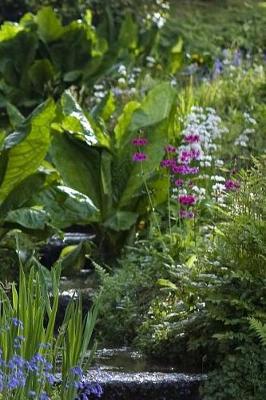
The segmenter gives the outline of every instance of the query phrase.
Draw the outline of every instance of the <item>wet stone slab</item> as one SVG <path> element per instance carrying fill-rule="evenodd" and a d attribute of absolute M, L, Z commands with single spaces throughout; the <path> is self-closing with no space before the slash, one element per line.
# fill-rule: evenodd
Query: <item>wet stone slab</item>
<path fill-rule="evenodd" d="M 102 400 L 187 400 L 200 400 L 199 387 L 205 378 L 203 375 L 175 373 L 149 372 L 132 373 L 107 371 L 99 369 L 90 370 L 86 376 L 86 380 L 93 382 L 97 382 L 102 386 L 104 393 Z"/>

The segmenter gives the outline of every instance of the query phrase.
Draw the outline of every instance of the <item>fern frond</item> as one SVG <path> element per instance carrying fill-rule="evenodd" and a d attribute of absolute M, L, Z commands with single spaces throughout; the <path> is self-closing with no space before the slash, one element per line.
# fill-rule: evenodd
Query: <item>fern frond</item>
<path fill-rule="evenodd" d="M 256 331 L 256 332 L 260 339 L 263 345 L 266 346 L 266 324 L 264 324 L 260 321 L 254 318 L 250 318 L 249 320 L 251 328 Z"/>

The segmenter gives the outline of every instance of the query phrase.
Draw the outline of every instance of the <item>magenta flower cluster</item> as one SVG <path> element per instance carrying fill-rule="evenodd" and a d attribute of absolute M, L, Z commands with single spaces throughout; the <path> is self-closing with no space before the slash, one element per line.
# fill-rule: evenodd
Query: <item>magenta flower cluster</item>
<path fill-rule="evenodd" d="M 160 162 L 161 167 L 169 169 L 169 171 L 172 176 L 172 181 L 176 188 L 182 189 L 186 182 L 185 177 L 198 174 L 199 172 L 199 167 L 190 165 L 193 160 L 197 160 L 200 155 L 199 151 L 195 149 L 181 149 L 180 151 L 175 147 L 169 144 L 170 145 L 165 146 L 165 154 L 166 158 Z M 177 199 L 180 207 L 179 217 L 189 219 L 194 217 L 194 212 L 188 209 L 188 208 L 196 205 L 198 199 L 194 194 L 180 193 Z M 199 135 L 192 134 L 186 136 L 186 141 L 192 143 L 199 141 Z M 188 187 L 190 188 L 191 184 L 191 180 L 189 178 Z M 177 178 L 176 175 L 181 175 L 182 177 Z"/>
<path fill-rule="evenodd" d="M 235 180 L 229 179 L 225 181 L 224 186 L 225 184 L 225 189 L 228 191 L 235 191 L 239 189 L 240 187 L 240 182 L 239 182 Z"/>
<path fill-rule="evenodd" d="M 184 195 L 179 195 L 179 197 L 178 199 L 180 204 L 186 206 L 192 206 L 196 204 L 197 200 L 196 196 L 192 194 L 182 194 Z"/>
<path fill-rule="evenodd" d="M 187 143 L 196 143 L 200 141 L 200 138 L 198 134 L 195 134 L 191 133 L 193 134 L 188 134 L 184 136 L 184 141 Z"/>
<path fill-rule="evenodd" d="M 135 138 L 132 140 L 132 144 L 135 146 L 144 146 L 148 144 L 148 140 L 145 138 Z"/>
<path fill-rule="evenodd" d="M 132 157 L 132 161 L 135 162 L 140 162 L 145 161 L 148 159 L 147 154 L 142 151 L 140 151 L 140 149 L 138 149 L 138 151 L 133 154 Z M 133 146 L 140 148 L 140 147 L 145 146 L 148 144 L 148 140 L 146 138 L 142 137 L 136 137 L 138 138 L 134 138 L 131 143 L 132 143 Z"/>

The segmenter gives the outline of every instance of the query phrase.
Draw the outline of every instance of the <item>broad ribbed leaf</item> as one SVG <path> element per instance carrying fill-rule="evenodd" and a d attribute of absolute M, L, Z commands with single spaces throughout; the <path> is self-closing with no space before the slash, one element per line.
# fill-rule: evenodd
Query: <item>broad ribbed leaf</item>
<path fill-rule="evenodd" d="M 56 187 L 45 190 L 34 197 L 35 202 L 43 205 L 45 210 L 49 212 L 53 225 L 61 229 L 65 228 L 74 224 L 88 224 L 99 220 L 99 215 L 98 210 L 90 199 L 85 195 L 73 189 L 63 186 Z"/>
<path fill-rule="evenodd" d="M 9 103 L 7 103 L 7 111 L 10 122 L 13 127 L 14 128 L 15 128 L 21 125 L 25 120 L 24 116 L 23 116 L 17 108 L 13 105 Z"/>
<path fill-rule="evenodd" d="M 132 116 L 135 111 L 140 107 L 140 103 L 133 101 L 131 101 L 125 105 L 124 110 L 123 108 L 123 113 L 119 116 L 117 124 L 114 129 L 115 135 L 115 146 L 118 151 L 123 151 L 125 145 L 129 143 L 132 136 L 132 132 L 129 132 L 128 128 L 132 120 Z"/>
<path fill-rule="evenodd" d="M 168 117 L 172 108 L 174 100 L 176 96 L 176 92 L 169 83 L 161 83 L 154 87 L 148 94 L 143 101 L 140 108 L 135 111 L 129 128 L 130 131 L 135 131 L 141 128 L 144 128 L 158 123 L 162 121 Z"/>
<path fill-rule="evenodd" d="M 55 111 L 55 103 L 49 99 L 34 112 L 29 122 L 28 133 L 24 140 L 10 149 L 8 156 L 8 162 L 4 178 L 0 190 L 0 205 L 10 192 L 23 180 L 35 172 L 46 155 L 50 142 L 50 125 L 54 117 Z"/>
<path fill-rule="evenodd" d="M 41 230 L 45 228 L 45 226 L 49 221 L 49 215 L 44 210 L 35 208 L 31 207 L 33 208 L 22 208 L 17 210 L 11 211 L 8 213 L 5 219 L 6 222 L 11 222 L 22 226 L 29 229 L 39 229 Z"/>
<path fill-rule="evenodd" d="M 84 143 L 80 143 L 76 140 L 72 140 L 64 134 L 58 134 L 54 136 L 49 153 L 52 161 L 56 168 L 59 172 L 64 182 L 64 184 L 88 196 L 99 209 L 100 205 L 100 184 L 99 186 L 100 179 L 99 172 L 100 164 L 100 158 L 98 152 Z"/>
<path fill-rule="evenodd" d="M 44 42 L 48 43 L 56 40 L 63 34 L 64 30 L 64 29 L 59 18 L 57 17 L 55 13 L 51 7 L 44 7 L 37 13 L 36 20 L 38 27 L 38 33 L 40 37 Z"/>
<path fill-rule="evenodd" d="M 91 126 L 90 123 L 83 112 L 82 109 L 71 94 L 70 92 L 65 92 L 62 96 L 61 101 L 62 109 L 65 116 L 62 125 L 65 130 L 71 132 L 81 132 L 84 134 L 84 138 L 88 144 L 97 144 L 97 139 Z"/>
<path fill-rule="evenodd" d="M 130 229 L 136 222 L 139 215 L 140 214 L 128 211 L 117 211 L 116 213 L 105 221 L 104 226 L 118 232 L 121 231 Z"/>
<path fill-rule="evenodd" d="M 22 207 L 34 194 L 38 193 L 44 184 L 45 180 L 45 174 L 41 173 L 37 173 L 30 176 L 17 185 L 14 190 L 10 193 L 0 207 L 0 215 L 5 215 L 8 211 Z"/>

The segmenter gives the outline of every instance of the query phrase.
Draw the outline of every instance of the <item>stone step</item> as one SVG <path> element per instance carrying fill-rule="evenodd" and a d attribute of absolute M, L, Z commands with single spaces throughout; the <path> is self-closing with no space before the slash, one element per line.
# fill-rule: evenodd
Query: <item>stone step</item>
<path fill-rule="evenodd" d="M 86 380 L 99 383 L 102 387 L 104 392 L 102 400 L 200 400 L 199 388 L 205 377 L 204 375 L 175 373 L 151 372 L 130 373 L 120 372 L 106 371 L 99 369 L 91 369 L 86 376 Z"/>

